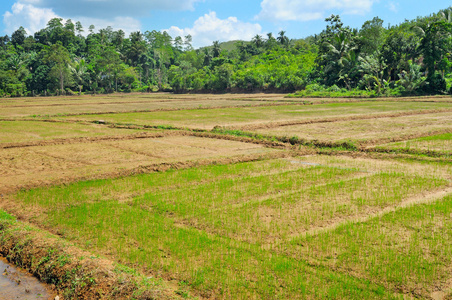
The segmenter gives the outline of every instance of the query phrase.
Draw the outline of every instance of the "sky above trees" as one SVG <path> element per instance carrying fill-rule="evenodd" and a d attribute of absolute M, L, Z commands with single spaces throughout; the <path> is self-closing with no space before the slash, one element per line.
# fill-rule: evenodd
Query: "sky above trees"
<path fill-rule="evenodd" d="M 321 32 L 325 25 L 324 19 L 332 14 L 340 14 L 344 23 L 352 27 L 359 27 L 366 21 L 378 16 L 385 21 L 385 26 L 398 24 L 406 20 L 436 12 L 451 5 L 449 0 L 422 1 L 418 0 L 245 0 L 100 0 L 73 0 L 69 1 L 53 0 L 1 0 L 0 5 L 1 19 L 0 34 L 10 34 L 23 25 L 29 35 L 45 27 L 50 19 L 58 17 L 80 21 L 87 30 L 90 25 L 95 25 L 96 30 L 110 26 L 115 30 L 121 29 L 128 33 L 136 31 L 167 30 L 172 37 L 192 35 L 194 47 L 209 45 L 214 41 L 243 40 L 249 40 L 257 34 L 276 33 L 283 29 L 290 38 L 301 38 Z"/>

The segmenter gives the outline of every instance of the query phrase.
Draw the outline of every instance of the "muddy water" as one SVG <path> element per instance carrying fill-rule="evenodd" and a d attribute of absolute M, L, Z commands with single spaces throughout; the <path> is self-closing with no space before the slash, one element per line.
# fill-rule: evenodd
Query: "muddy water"
<path fill-rule="evenodd" d="M 41 283 L 34 277 L 27 273 L 14 267 L 6 262 L 4 258 L 0 257 L 0 300 L 8 300 L 19 299 L 23 300 L 40 299 L 53 299 L 54 295 Z"/>

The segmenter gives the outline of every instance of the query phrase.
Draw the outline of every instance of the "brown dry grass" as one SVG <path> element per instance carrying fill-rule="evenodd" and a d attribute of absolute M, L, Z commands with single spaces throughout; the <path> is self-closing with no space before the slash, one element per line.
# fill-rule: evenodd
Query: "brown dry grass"
<path fill-rule="evenodd" d="M 27 186 L 36 186 L 59 182 L 66 182 L 84 178 L 102 178 L 111 174 L 119 175 L 128 173 L 132 170 L 139 172 L 158 170 L 160 166 L 169 166 L 180 163 L 191 165 L 203 162 L 245 160 L 251 157 L 257 158 L 272 154 L 279 155 L 277 150 L 266 148 L 258 144 L 252 144 L 235 141 L 219 140 L 190 136 L 171 136 L 167 137 L 144 138 L 120 140 L 108 140 L 91 142 L 48 145 L 19 148 L 3 149 L 0 153 L 0 191 L 5 192 Z"/>
<path fill-rule="evenodd" d="M 356 102 L 358 103 L 310 105 L 302 105 L 302 103 L 290 104 L 268 104 L 264 106 L 240 107 L 228 107 L 212 109 L 200 109 L 169 111 L 138 112 L 105 114 L 92 114 L 62 117 L 58 119 L 64 120 L 93 122 L 98 120 L 102 120 L 112 124 L 131 124 L 145 126 L 171 126 L 181 128 L 201 129 L 210 130 L 217 126 L 230 128 L 267 127 L 276 124 L 304 124 L 316 122 L 323 123 L 333 121 L 347 120 L 354 117 L 367 119 L 371 116 L 380 116 L 384 113 L 388 116 L 416 114 L 451 111 L 450 107 L 443 103 L 435 103 L 385 102 Z"/>
<path fill-rule="evenodd" d="M 73 139 L 94 138 L 110 136 L 118 136 L 133 135 L 139 133 L 139 131 L 132 129 L 110 128 L 103 125 L 88 123 L 85 124 L 72 122 L 26 121 L 0 121 L 0 148 L 5 148 L 16 145 L 37 145 L 42 142 L 47 143 L 57 140 L 66 139 Z"/>
<path fill-rule="evenodd" d="M 133 94 L 90 96 L 26 98 L 11 99 L 0 101 L 0 117 L 22 117 L 34 115 L 49 115 L 67 114 L 72 115 L 102 113 L 113 113 L 139 111 L 168 111 L 185 109 L 189 109 L 250 106 L 269 105 L 273 105 L 287 102 L 283 95 L 273 94 L 255 94 L 245 95 L 241 94 L 209 95 L 178 95 L 163 93 L 159 94 Z"/>
<path fill-rule="evenodd" d="M 451 112 L 452 109 L 431 109 L 433 110 L 414 111 L 410 111 L 394 113 L 374 114 L 369 115 L 367 114 L 359 115 L 355 115 L 340 117 L 333 117 L 321 119 L 308 120 L 292 121 L 273 122 L 256 124 L 234 127 L 230 127 L 230 129 L 249 130 L 269 129 L 274 128 L 290 126 L 315 124 L 330 123 L 348 121 L 367 120 L 389 118 L 396 118 L 415 115 L 420 115 L 436 113 L 447 112 Z"/>
<path fill-rule="evenodd" d="M 354 141 L 361 145 L 367 146 L 384 142 L 388 142 L 409 139 L 416 137 L 428 136 L 434 134 L 452 132 L 452 120 L 449 112 L 445 113 L 439 113 L 419 114 L 406 116 L 371 118 L 367 117 L 366 119 L 349 121 L 341 121 L 277 127 L 268 129 L 259 129 L 255 132 L 263 134 L 281 136 L 295 136 L 307 140 L 314 140 L 328 142 Z"/>

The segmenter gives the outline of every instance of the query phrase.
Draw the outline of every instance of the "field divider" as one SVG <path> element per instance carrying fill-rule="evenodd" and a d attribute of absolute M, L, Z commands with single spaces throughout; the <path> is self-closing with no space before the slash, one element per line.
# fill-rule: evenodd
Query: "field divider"
<path fill-rule="evenodd" d="M 269 200 L 274 199 L 278 199 L 278 198 L 290 196 L 307 190 L 302 188 L 297 190 L 285 192 L 281 192 L 268 194 L 261 196 L 257 198 L 253 198 L 253 200 L 246 201 L 239 203 L 228 205 L 221 207 L 209 210 L 208 212 L 186 216 L 180 219 L 180 221 L 188 220 L 192 218 L 207 215 L 213 212 L 223 211 L 231 209 L 239 209 L 246 206 L 251 205 L 262 203 Z M 355 180 L 365 178 L 377 173 L 378 172 L 366 172 L 366 174 L 359 174 L 355 176 L 345 179 L 339 180 L 342 182 L 346 182 Z M 314 188 L 323 187 L 328 185 L 333 182 L 326 182 L 319 184 L 315 184 L 311 186 L 306 189 Z M 358 169 L 357 172 L 362 173 Z"/>
<path fill-rule="evenodd" d="M 232 180 L 237 179 L 242 177 L 242 175 L 235 175 L 229 174 L 228 176 L 219 178 L 204 178 L 197 181 L 188 183 L 181 186 L 176 184 L 169 187 L 161 188 L 153 190 L 141 190 L 139 194 L 135 194 L 125 199 L 120 200 L 119 202 L 124 203 L 129 203 L 135 199 L 131 198 L 139 197 L 146 193 L 153 192 L 161 194 L 165 194 L 174 192 L 176 190 L 181 190 L 188 191 L 193 188 L 203 184 L 209 184 L 217 180 L 223 180 L 221 179 Z M 272 170 L 265 173 L 265 177 L 269 177 L 278 175 L 291 173 L 299 171 L 301 169 L 294 169 L 289 171 L 285 170 L 276 171 Z M 256 174 L 249 175 L 245 178 L 250 179 L 264 176 L 258 173 L 254 173 Z"/>
<path fill-rule="evenodd" d="M 426 195 L 416 195 L 407 199 L 396 205 L 387 207 L 377 212 L 364 216 L 352 219 L 348 219 L 344 221 L 336 223 L 330 225 L 325 227 L 312 229 L 302 233 L 296 236 L 292 237 L 292 241 L 297 239 L 304 238 L 310 236 L 314 236 L 325 232 L 332 231 L 338 228 L 343 225 L 352 224 L 363 223 L 383 216 L 397 211 L 401 209 L 406 208 L 417 205 L 424 204 L 428 204 L 434 202 L 447 196 L 452 194 L 452 187 L 450 182 L 447 187 L 437 191 L 431 192 Z"/>
<path fill-rule="evenodd" d="M 317 154 L 321 154 L 322 150 L 312 148 L 337 148 L 354 153 L 372 153 L 393 154 L 398 151 L 399 154 L 421 154 L 434 157 L 449 157 L 450 155 L 442 153 L 437 153 L 433 151 L 412 152 L 406 151 L 386 150 L 373 149 L 371 145 L 376 145 L 382 143 L 395 142 L 447 133 L 451 133 L 452 129 L 439 130 L 423 134 L 419 134 L 405 135 L 402 137 L 385 138 L 366 142 L 357 145 L 353 142 L 349 141 L 340 141 L 336 142 L 313 140 L 307 140 L 295 137 L 277 136 L 263 134 L 259 134 L 252 132 L 237 130 L 230 130 L 225 127 L 215 126 L 212 130 L 198 129 L 192 129 L 166 126 L 166 130 L 182 131 L 187 135 L 217 139 L 221 139 L 259 144 L 268 147 L 280 149 L 285 149 L 299 152 L 299 155 Z M 162 129 L 162 126 L 154 125 L 109 124 L 109 126 L 117 128 L 140 129 L 140 128 L 149 129 Z M 298 145 L 306 147 L 302 149 L 297 149 L 293 147 Z"/>
<path fill-rule="evenodd" d="M 383 138 L 372 140 L 358 142 L 363 149 L 366 150 L 372 149 L 371 147 L 377 146 L 380 144 L 384 144 L 388 143 L 405 141 L 420 138 L 443 134 L 452 133 L 452 128 L 447 128 L 445 129 L 441 129 L 423 133 L 408 134 L 397 137 Z"/>
<path fill-rule="evenodd" d="M 433 157 L 441 157 L 452 158 L 452 151 L 450 152 L 445 152 L 434 150 L 413 149 L 399 148 L 392 149 L 376 148 L 370 148 L 365 150 L 366 152 L 387 153 L 398 153 L 414 155 L 423 155 Z"/>

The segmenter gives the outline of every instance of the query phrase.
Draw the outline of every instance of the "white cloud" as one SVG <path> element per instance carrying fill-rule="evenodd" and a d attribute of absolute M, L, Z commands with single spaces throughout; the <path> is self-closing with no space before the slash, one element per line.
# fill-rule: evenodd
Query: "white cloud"
<path fill-rule="evenodd" d="M 249 40 L 257 34 L 262 34 L 262 27 L 258 24 L 248 23 L 240 21 L 235 17 L 230 17 L 226 19 L 219 19 L 214 11 L 206 14 L 195 21 L 192 28 L 186 28 L 182 29 L 178 27 L 174 26 L 168 29 L 162 30 L 168 32 L 173 38 L 177 36 L 185 36 L 190 34 L 193 38 L 193 44 L 194 48 L 210 45 L 216 40 L 222 41 L 241 40 Z"/>
<path fill-rule="evenodd" d="M 134 17 L 145 16 L 151 11 L 160 10 L 181 11 L 194 9 L 194 3 L 204 1 L 202 0 L 21 0 L 21 2 L 34 5 L 36 7 L 43 8 L 47 8 L 51 7 L 54 11 L 56 13 L 63 16 L 82 16 L 94 18 L 103 19 L 119 16 L 130 16 Z"/>
<path fill-rule="evenodd" d="M 16 30 L 21 26 L 23 26 L 27 32 L 27 34 L 32 34 L 37 31 L 45 27 L 48 21 L 53 18 L 58 17 L 51 9 L 43 8 L 37 8 L 30 4 L 15 3 L 11 8 L 11 12 L 7 11 L 3 16 L 3 21 L 6 27 L 5 32 L 10 34 Z"/>
<path fill-rule="evenodd" d="M 31 4 L 25 4 L 18 2 L 12 6 L 11 11 L 7 11 L 3 16 L 3 21 L 6 27 L 5 31 L 7 34 L 11 34 L 21 26 L 26 30 L 28 35 L 33 35 L 35 32 L 45 28 L 49 20 L 53 18 L 62 18 L 64 23 L 66 19 L 58 15 L 51 9 L 45 8 L 38 8 Z M 97 30 L 110 26 L 115 30 L 122 29 L 127 35 L 133 32 L 141 29 L 141 23 L 136 19 L 129 17 L 121 17 L 119 16 L 108 19 L 93 18 L 84 16 L 76 17 L 71 16 L 72 20 L 81 22 L 85 28 L 85 34 L 87 34 L 89 25 L 94 25 Z M 41 0 L 26 0 L 29 2 L 37 3 Z"/>
<path fill-rule="evenodd" d="M 256 18 L 258 19 L 274 21 L 308 21 L 322 18 L 331 10 L 341 10 L 342 13 L 347 14 L 364 14 L 370 11 L 375 0 L 263 0 L 261 3 L 261 11 Z"/>
<path fill-rule="evenodd" d="M 390 2 L 387 6 L 389 10 L 391 10 L 393 12 L 397 13 L 398 11 L 399 4 L 398 3 Z"/>

